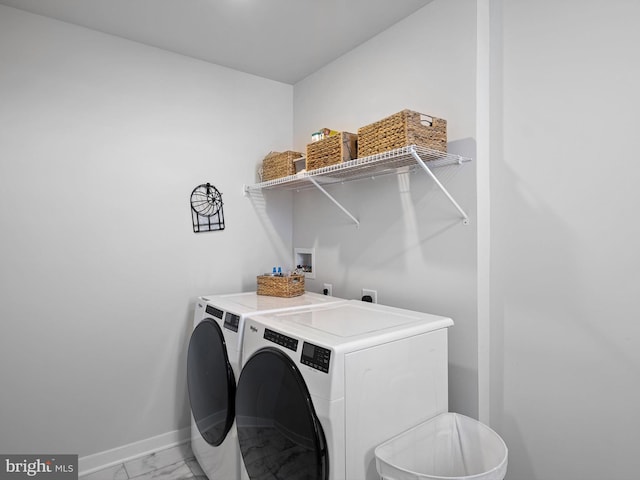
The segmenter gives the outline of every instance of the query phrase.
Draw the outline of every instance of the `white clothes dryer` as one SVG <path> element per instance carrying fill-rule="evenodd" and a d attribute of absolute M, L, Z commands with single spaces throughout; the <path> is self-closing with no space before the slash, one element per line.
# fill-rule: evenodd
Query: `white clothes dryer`
<path fill-rule="evenodd" d="M 263 312 L 304 308 L 321 305 L 328 305 L 347 301 L 333 297 L 312 293 L 290 298 L 275 297 L 258 295 L 254 292 L 204 296 L 197 299 L 194 316 L 194 327 L 189 344 L 187 362 L 187 374 L 189 399 L 191 408 L 191 444 L 193 452 L 204 472 L 210 480 L 235 480 L 240 478 L 242 465 L 235 426 L 235 395 L 242 357 L 242 336 L 245 319 L 248 315 Z"/>
<path fill-rule="evenodd" d="M 357 301 L 350 301 L 324 308 L 272 313 L 253 316 L 246 320 L 243 347 L 243 366 L 236 394 L 236 424 L 241 453 L 246 470 L 242 474 L 253 480 L 378 480 L 373 449 L 382 442 L 448 409 L 448 363 L 447 330 L 454 322 L 449 318 Z"/>

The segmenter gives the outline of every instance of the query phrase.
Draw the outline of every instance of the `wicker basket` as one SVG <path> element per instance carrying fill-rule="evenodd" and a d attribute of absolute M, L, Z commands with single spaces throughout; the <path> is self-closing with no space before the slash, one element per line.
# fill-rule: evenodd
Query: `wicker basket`
<path fill-rule="evenodd" d="M 341 132 L 340 133 L 312 143 L 308 144 L 306 148 L 306 167 L 308 171 L 343 162 L 356 158 L 357 150 L 357 141 L 358 137 L 355 133 Z"/>
<path fill-rule="evenodd" d="M 293 297 L 302 295 L 305 291 L 305 276 L 303 275 L 275 276 L 263 275 L 261 276 L 257 276 L 257 294 L 262 295 L 280 297 Z"/>
<path fill-rule="evenodd" d="M 271 152 L 263 159 L 263 166 L 262 181 L 267 181 L 295 174 L 295 168 L 294 161 L 304 156 L 302 153 L 293 151 L 286 151 L 284 152 Z"/>
<path fill-rule="evenodd" d="M 382 120 L 358 129 L 358 158 L 364 157 L 411 145 L 421 146 L 444 152 L 447 152 L 447 139 L 446 120 L 421 114 L 410 110 L 404 110 Z"/>

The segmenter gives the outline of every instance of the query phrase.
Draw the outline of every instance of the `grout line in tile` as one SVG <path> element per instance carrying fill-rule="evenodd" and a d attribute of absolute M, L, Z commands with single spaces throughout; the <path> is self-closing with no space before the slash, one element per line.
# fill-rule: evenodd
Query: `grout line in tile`
<path fill-rule="evenodd" d="M 130 476 L 125 463 L 122 463 L 122 467 L 124 470 L 126 474 L 128 480 L 132 479 L 131 478 L 131 476 Z"/>

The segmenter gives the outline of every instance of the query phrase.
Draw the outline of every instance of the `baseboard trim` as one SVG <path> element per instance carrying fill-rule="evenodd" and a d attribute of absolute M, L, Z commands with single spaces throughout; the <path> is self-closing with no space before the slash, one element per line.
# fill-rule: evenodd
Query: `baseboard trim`
<path fill-rule="evenodd" d="M 190 441 L 190 427 L 173 431 L 118 447 L 79 458 L 79 475 L 81 476 L 144 456 L 154 452 L 179 445 Z"/>

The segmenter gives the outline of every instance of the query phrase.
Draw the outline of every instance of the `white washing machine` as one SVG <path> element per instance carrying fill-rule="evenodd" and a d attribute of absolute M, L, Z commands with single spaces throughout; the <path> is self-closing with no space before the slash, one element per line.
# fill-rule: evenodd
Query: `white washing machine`
<path fill-rule="evenodd" d="M 188 390 L 192 416 L 191 432 L 191 444 L 195 457 L 210 480 L 236 480 L 240 478 L 242 465 L 235 426 L 235 391 L 240 370 L 242 351 L 242 336 L 245 319 L 248 315 L 263 312 L 304 308 L 321 305 L 328 305 L 347 301 L 338 298 L 311 293 L 291 298 L 284 298 L 258 295 L 254 292 L 204 296 L 197 299 L 194 317 L 194 327 L 189 344 L 187 363 Z"/>
<path fill-rule="evenodd" d="M 358 301 L 323 308 L 264 314 L 246 319 L 243 346 L 243 366 L 236 393 L 236 424 L 241 453 L 246 469 L 242 474 L 253 480 L 378 480 L 373 449 L 382 442 L 448 409 L 448 366 L 447 329 L 454 323 L 448 318 Z"/>

